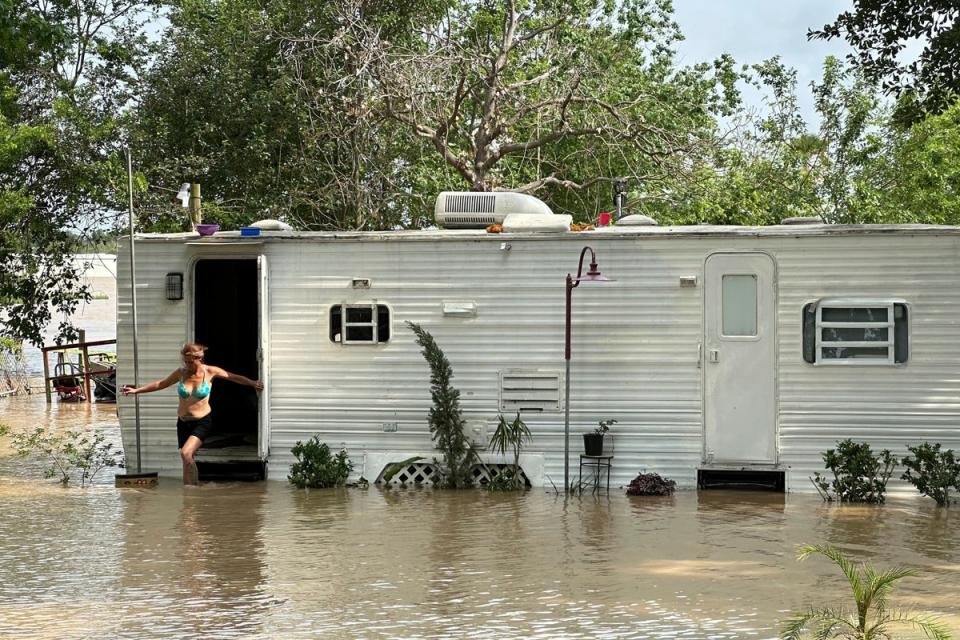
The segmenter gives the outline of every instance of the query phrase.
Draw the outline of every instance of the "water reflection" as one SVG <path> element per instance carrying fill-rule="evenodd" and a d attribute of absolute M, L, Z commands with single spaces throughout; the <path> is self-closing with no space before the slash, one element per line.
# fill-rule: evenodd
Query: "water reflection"
<path fill-rule="evenodd" d="M 832 564 L 821 559 L 795 560 L 798 543 L 830 542 L 880 567 L 901 563 L 921 569 L 922 577 L 903 581 L 893 604 L 913 604 L 945 614 L 949 623 L 960 627 L 960 538 L 954 513 L 922 500 L 892 499 L 884 506 L 824 505 L 817 496 L 715 491 L 683 492 L 661 498 L 592 495 L 567 497 L 535 490 L 520 494 L 418 490 L 297 490 L 281 482 L 250 484 L 216 483 L 185 489 L 176 478 L 163 478 L 158 489 L 115 489 L 105 480 L 92 490 L 64 489 L 36 478 L 35 470 L 0 452 L 0 637 L 21 638 L 379 638 L 521 637 L 525 638 L 650 637 L 721 638 L 772 637 L 784 612 L 809 605 L 847 602 L 847 586 Z M 40 416 L 58 425 L 89 419 L 115 435 L 116 420 L 95 407 L 87 418 L 69 410 L 34 413 L 30 399 L 2 419 L 25 426 Z"/>
<path fill-rule="evenodd" d="M 272 599 L 264 589 L 264 552 L 261 534 L 266 490 L 262 484 L 208 484 L 197 488 L 177 486 L 171 482 L 157 490 L 137 489 L 120 491 L 123 509 L 122 520 L 126 535 L 123 545 L 119 589 L 143 607 L 115 630 L 117 636 L 135 638 L 163 636 L 186 637 L 248 637 L 260 630 L 259 614 L 271 605 Z"/>

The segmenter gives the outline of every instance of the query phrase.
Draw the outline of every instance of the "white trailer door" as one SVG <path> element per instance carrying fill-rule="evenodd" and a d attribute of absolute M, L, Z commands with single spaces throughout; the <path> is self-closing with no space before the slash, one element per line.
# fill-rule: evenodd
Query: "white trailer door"
<path fill-rule="evenodd" d="M 258 453 L 260 460 L 268 460 L 270 442 L 269 401 L 271 393 L 269 374 L 269 353 L 269 315 L 268 274 L 266 257 L 261 255 L 258 259 L 258 309 L 259 313 L 258 326 L 258 335 L 259 341 L 257 354 L 258 358 L 259 380 L 263 381 L 265 386 L 259 398 L 259 416 Z"/>
<path fill-rule="evenodd" d="M 775 356 L 775 266 L 771 257 L 761 253 L 721 253 L 708 256 L 705 267 L 704 416 L 705 426 L 705 458 L 708 463 L 733 463 L 774 464 L 777 456 L 775 403 L 776 383 Z"/>

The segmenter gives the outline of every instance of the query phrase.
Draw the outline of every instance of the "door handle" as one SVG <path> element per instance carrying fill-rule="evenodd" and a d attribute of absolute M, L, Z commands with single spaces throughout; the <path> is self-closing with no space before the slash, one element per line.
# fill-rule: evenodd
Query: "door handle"
<path fill-rule="evenodd" d="M 709 349 L 709 362 L 714 363 L 719 363 L 719 349 Z"/>

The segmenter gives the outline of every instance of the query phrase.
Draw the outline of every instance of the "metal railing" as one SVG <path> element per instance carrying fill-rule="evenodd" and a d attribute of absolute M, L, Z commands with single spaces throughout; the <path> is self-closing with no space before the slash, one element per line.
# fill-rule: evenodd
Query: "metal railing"
<path fill-rule="evenodd" d="M 80 331 L 80 342 L 63 345 L 46 346 L 41 349 L 43 359 L 44 381 L 46 400 L 48 404 L 52 403 L 53 381 L 65 375 L 73 377 L 81 377 L 83 381 L 84 400 L 92 403 L 91 384 L 91 379 L 100 376 L 108 376 L 112 374 L 113 370 L 103 370 L 95 371 L 91 370 L 90 348 L 116 344 L 116 339 L 102 340 L 86 342 L 84 332 Z M 77 349 L 80 353 L 80 361 L 76 365 L 79 369 L 77 373 L 51 375 L 50 371 L 49 354 L 54 351 L 63 354 L 70 349 Z"/>

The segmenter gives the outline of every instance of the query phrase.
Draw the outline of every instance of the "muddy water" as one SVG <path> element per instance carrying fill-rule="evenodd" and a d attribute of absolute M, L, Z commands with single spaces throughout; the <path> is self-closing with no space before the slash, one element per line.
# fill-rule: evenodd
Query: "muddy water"
<path fill-rule="evenodd" d="M 282 483 L 213 483 L 188 489 L 165 477 L 157 489 L 114 489 L 107 475 L 91 489 L 68 489 L 37 479 L 40 469 L 0 449 L 0 637 L 7 638 L 580 638 L 771 638 L 787 611 L 806 605 L 846 602 L 846 589 L 827 560 L 795 561 L 795 547 L 802 542 L 833 542 L 857 557 L 884 566 L 900 562 L 921 570 L 921 577 L 904 580 L 893 600 L 939 613 L 960 631 L 960 508 L 949 512 L 922 500 L 896 500 L 884 506 L 829 507 L 812 496 L 688 491 L 666 499 L 628 498 L 621 494 L 567 499 L 539 491 L 510 496 L 477 492 L 350 490 L 297 491 Z M 55 405 L 48 410 L 37 396 L 0 401 L 0 420 L 21 429 L 41 422 L 58 428 L 99 426 L 119 440 L 112 406 Z"/>

